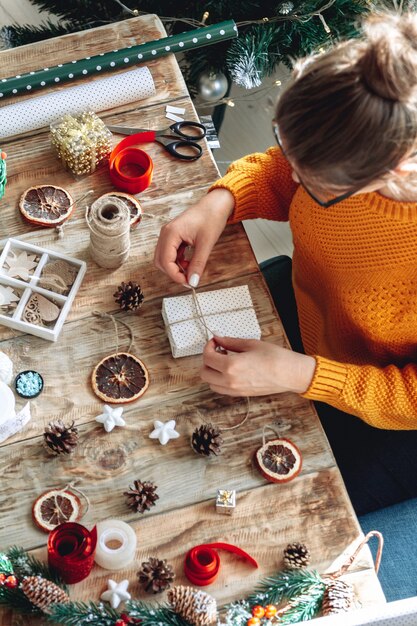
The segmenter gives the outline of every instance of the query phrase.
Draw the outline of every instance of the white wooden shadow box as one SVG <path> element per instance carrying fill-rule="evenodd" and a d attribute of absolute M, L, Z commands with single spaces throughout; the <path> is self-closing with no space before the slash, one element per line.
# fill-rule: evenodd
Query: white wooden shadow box
<path fill-rule="evenodd" d="M 24 332 L 32 334 L 51 341 L 57 340 L 86 271 L 86 262 L 15 239 L 7 240 L 0 256 L 0 324 Z"/>

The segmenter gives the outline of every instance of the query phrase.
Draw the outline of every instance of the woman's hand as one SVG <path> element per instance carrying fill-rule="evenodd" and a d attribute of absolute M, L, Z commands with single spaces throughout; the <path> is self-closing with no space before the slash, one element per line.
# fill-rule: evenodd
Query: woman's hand
<path fill-rule="evenodd" d="M 234 198 L 231 192 L 225 189 L 215 189 L 204 197 L 195 205 L 185 211 L 162 228 L 156 248 L 154 260 L 156 266 L 170 276 L 175 282 L 183 284 L 188 283 L 193 287 L 197 287 L 211 251 L 225 227 L 227 221 L 234 208 Z M 183 242 L 194 247 L 194 253 L 187 270 L 187 277 L 181 271 L 177 264 L 177 257 L 178 249 Z"/>
<path fill-rule="evenodd" d="M 212 390 L 220 394 L 235 396 L 259 396 L 285 392 L 304 393 L 308 388 L 314 375 L 316 364 L 314 357 L 294 352 L 273 344 L 257 340 L 236 339 L 227 337 L 216 337 L 207 343 L 203 355 L 203 367 L 201 371 L 201 377 L 203 381 L 207 382 Z M 217 346 L 225 349 L 227 353 L 216 351 Z"/>

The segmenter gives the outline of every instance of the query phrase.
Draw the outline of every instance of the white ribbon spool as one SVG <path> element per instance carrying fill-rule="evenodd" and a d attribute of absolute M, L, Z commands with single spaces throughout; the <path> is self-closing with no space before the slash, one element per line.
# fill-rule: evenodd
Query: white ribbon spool
<path fill-rule="evenodd" d="M 98 537 L 95 558 L 95 562 L 104 569 L 113 570 L 118 570 L 123 568 L 130 564 L 133 560 L 135 555 L 137 540 L 134 530 L 126 523 L 120 520 L 111 519 L 97 523 L 97 531 Z M 108 545 L 112 542 L 116 542 L 120 545 L 114 548 Z"/>

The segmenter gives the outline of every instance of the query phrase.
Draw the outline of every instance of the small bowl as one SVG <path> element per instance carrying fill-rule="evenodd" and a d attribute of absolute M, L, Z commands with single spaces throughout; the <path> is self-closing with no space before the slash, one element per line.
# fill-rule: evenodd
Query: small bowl
<path fill-rule="evenodd" d="M 39 373 L 34 370 L 26 370 L 21 372 L 16 376 L 14 384 L 16 392 L 20 397 L 27 399 L 33 399 L 39 396 L 42 391 L 43 391 L 44 387 L 44 382 L 43 378 Z M 29 374 L 29 372 L 39 377 L 40 388 L 35 394 L 31 394 L 27 395 L 18 389 L 18 384 L 22 376 Z"/>

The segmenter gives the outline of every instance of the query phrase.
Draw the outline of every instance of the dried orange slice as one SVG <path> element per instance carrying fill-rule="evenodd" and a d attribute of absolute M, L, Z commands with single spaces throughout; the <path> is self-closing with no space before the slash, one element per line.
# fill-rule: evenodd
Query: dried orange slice
<path fill-rule="evenodd" d="M 142 209 L 140 204 L 138 200 L 133 196 L 127 193 L 115 191 L 104 194 L 102 197 L 116 197 L 122 199 L 128 207 L 131 215 L 130 224 L 131 228 L 140 222 L 142 215 Z"/>
<path fill-rule="evenodd" d="M 289 440 L 284 438 L 278 438 L 268 442 L 258 449 L 255 455 L 255 460 L 259 470 L 264 477 L 271 482 L 282 483 L 290 481 L 298 475 L 302 466 L 302 458 L 301 453 L 297 446 Z"/>
<path fill-rule="evenodd" d="M 49 532 L 61 523 L 78 521 L 81 518 L 82 512 L 81 502 L 77 495 L 68 490 L 60 490 L 50 490 L 42 494 L 37 498 L 32 507 L 32 514 L 34 521 L 38 527 L 47 532 Z"/>
<path fill-rule="evenodd" d="M 144 394 L 149 385 L 149 375 L 146 367 L 142 361 L 132 354 L 126 353 L 116 353 L 104 358 L 94 369 L 92 376 L 92 385 L 94 393 L 105 402 L 112 404 L 118 404 L 132 402 L 136 400 Z"/>
<path fill-rule="evenodd" d="M 22 195 L 19 204 L 19 208 L 24 218 L 30 223 L 38 226 L 51 227 L 55 227 L 60 225 L 68 219 L 74 210 L 74 203 L 70 194 L 63 188 L 52 185 L 41 185 L 27 189 Z"/>

